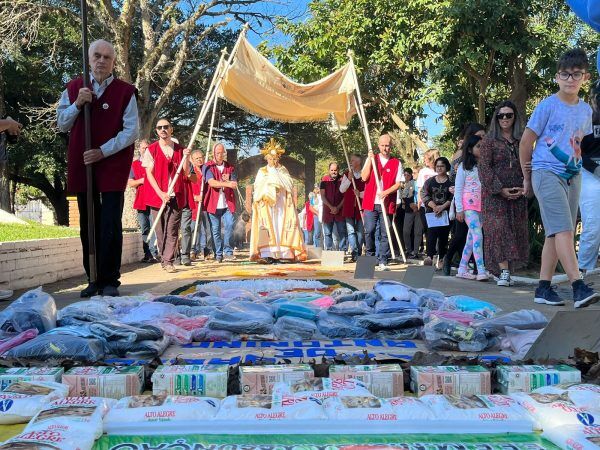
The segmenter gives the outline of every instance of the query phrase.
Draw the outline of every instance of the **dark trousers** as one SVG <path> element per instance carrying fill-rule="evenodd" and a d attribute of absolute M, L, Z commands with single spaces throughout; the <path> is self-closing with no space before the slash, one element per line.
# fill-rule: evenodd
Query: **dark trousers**
<path fill-rule="evenodd" d="M 462 257 L 462 252 L 466 243 L 467 236 L 468 232 L 468 227 L 466 222 L 461 222 L 456 219 L 453 223 L 452 232 L 452 238 L 450 242 L 446 256 L 449 264 L 451 264 L 454 257 L 457 252 Z"/>
<path fill-rule="evenodd" d="M 109 285 L 117 288 L 120 284 L 120 272 L 123 241 L 121 220 L 124 203 L 124 192 L 106 192 L 102 193 L 94 193 L 94 206 L 96 257 L 97 283 L 99 289 Z M 80 235 L 83 251 L 83 263 L 89 282 L 90 276 L 88 234 L 87 193 L 78 193 L 77 197 L 80 220 Z"/>
<path fill-rule="evenodd" d="M 366 255 L 369 256 L 375 256 L 376 252 L 376 230 L 379 223 L 380 225 L 380 233 L 379 250 L 377 256 L 377 262 L 380 264 L 386 264 L 391 255 L 388 237 L 384 223 L 383 213 L 380 205 L 375 205 L 374 210 L 372 211 L 364 211 L 365 231 Z M 389 223 L 391 228 L 392 216 L 388 215 Z"/>
<path fill-rule="evenodd" d="M 140 231 L 142 236 L 143 249 L 145 257 L 152 257 L 157 254 L 156 243 L 156 239 L 151 240 L 150 244 L 147 243 L 147 239 L 151 228 L 150 209 L 148 206 L 145 210 L 138 210 L 138 222 L 140 227 Z"/>
<path fill-rule="evenodd" d="M 163 267 L 167 265 L 172 265 L 177 251 L 179 231 L 181 219 L 181 210 L 178 206 L 175 198 L 171 198 L 165 207 L 156 227 L 157 245 Z M 151 207 L 153 222 L 157 221 L 157 215 L 159 210 Z"/>
<path fill-rule="evenodd" d="M 395 218 L 394 218 L 397 231 L 398 231 L 398 236 L 400 240 L 400 244 L 404 250 L 406 247 L 403 234 L 403 230 L 405 218 L 405 212 L 403 208 L 402 209 L 402 204 L 398 204 L 396 210 Z M 391 230 L 390 230 L 394 237 L 392 241 L 397 254 L 401 254 L 399 245 L 398 244 L 398 240 L 395 233 Z"/>
<path fill-rule="evenodd" d="M 446 255 L 448 243 L 449 234 L 450 230 L 450 226 L 444 226 L 442 227 L 429 227 L 427 231 L 427 256 L 431 258 L 436 254 L 436 245 L 437 247 L 440 260 Z"/>

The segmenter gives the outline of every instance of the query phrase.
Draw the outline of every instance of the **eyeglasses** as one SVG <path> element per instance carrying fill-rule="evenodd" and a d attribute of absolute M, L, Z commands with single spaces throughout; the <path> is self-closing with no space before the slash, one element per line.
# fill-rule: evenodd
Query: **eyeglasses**
<path fill-rule="evenodd" d="M 558 73 L 558 76 L 560 80 L 566 81 L 571 77 L 574 81 L 578 81 L 582 79 L 585 74 L 585 72 L 575 72 L 571 73 L 569 72 L 563 71 Z"/>
<path fill-rule="evenodd" d="M 498 113 L 496 116 L 498 120 L 508 119 L 512 119 L 514 117 L 514 113 Z"/>
<path fill-rule="evenodd" d="M 157 125 L 156 128 L 158 130 L 166 130 L 170 129 L 171 126 L 169 125 Z"/>

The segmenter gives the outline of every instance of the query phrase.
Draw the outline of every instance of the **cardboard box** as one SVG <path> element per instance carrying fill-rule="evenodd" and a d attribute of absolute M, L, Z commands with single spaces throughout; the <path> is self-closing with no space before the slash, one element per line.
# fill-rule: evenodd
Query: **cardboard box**
<path fill-rule="evenodd" d="M 140 395 L 144 389 L 144 366 L 132 366 L 104 367 L 101 366 L 97 367 L 76 367 L 69 370 L 62 376 L 62 382 L 70 387 L 69 397 L 77 397 L 81 396 L 90 397 L 94 396 L 107 398 L 120 399 L 127 396 Z"/>
<path fill-rule="evenodd" d="M 11 384 L 18 381 L 33 381 L 56 382 L 60 383 L 64 370 L 63 368 L 53 367 L 45 367 L 23 368 L 16 367 L 14 368 L 0 368 L 0 391 L 2 391 Z"/>
<path fill-rule="evenodd" d="M 335 379 L 356 379 L 363 382 L 367 387 L 371 393 L 378 397 L 385 398 L 390 398 L 404 395 L 404 384 L 402 368 L 399 364 L 384 364 L 380 365 L 332 365 L 329 370 L 330 378 Z"/>
<path fill-rule="evenodd" d="M 228 365 L 179 365 L 167 366 L 163 365 L 158 367 L 152 376 L 152 391 L 154 395 L 164 394 L 171 395 L 198 396 L 204 396 L 218 398 L 225 398 L 227 395 L 228 369 Z"/>
<path fill-rule="evenodd" d="M 419 396 L 430 394 L 461 395 L 476 394 L 487 395 L 491 394 L 491 372 L 482 366 L 413 366 L 411 369 L 411 389 Z"/>
<path fill-rule="evenodd" d="M 581 372 L 577 369 L 567 365 L 516 365 L 514 366 L 498 366 L 496 376 L 499 390 L 505 394 L 509 394 L 517 392 L 523 392 L 528 393 L 540 387 L 566 383 L 581 383 Z"/>
<path fill-rule="evenodd" d="M 306 379 L 314 378 L 314 372 L 311 366 L 306 364 L 289 364 L 287 365 L 277 365 L 255 366 L 240 367 L 240 383 L 242 395 L 267 395 L 272 393 L 274 383 L 284 382 L 290 384 Z"/>

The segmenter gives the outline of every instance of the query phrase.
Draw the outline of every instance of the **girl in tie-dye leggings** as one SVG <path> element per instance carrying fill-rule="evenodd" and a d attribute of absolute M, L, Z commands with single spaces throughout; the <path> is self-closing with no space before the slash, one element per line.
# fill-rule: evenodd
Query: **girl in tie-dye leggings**
<path fill-rule="evenodd" d="M 455 181 L 455 193 L 456 217 L 460 222 L 465 221 L 468 226 L 468 234 L 457 276 L 459 278 L 482 281 L 488 281 L 489 277 L 485 269 L 483 254 L 483 236 L 480 216 L 481 210 L 481 184 L 478 172 L 477 163 L 480 153 L 481 136 L 473 135 L 463 145 L 463 161 L 458 168 Z M 472 275 L 468 270 L 468 263 L 473 253 L 479 275 Z"/>

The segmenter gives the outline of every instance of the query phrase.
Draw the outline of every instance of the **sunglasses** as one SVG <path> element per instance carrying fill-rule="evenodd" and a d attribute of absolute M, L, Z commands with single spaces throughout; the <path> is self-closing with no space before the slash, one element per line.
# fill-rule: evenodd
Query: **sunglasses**
<path fill-rule="evenodd" d="M 158 130 L 166 130 L 170 129 L 171 126 L 169 125 L 157 125 L 156 128 Z"/>
<path fill-rule="evenodd" d="M 564 81 L 565 81 L 569 79 L 570 76 L 574 81 L 578 81 L 582 79 L 585 74 L 585 72 L 574 72 L 572 73 L 564 71 L 562 71 L 558 73 L 559 80 L 560 79 Z"/>
<path fill-rule="evenodd" d="M 512 119 L 514 117 L 514 113 L 498 113 L 496 116 L 498 120 L 508 119 Z"/>

